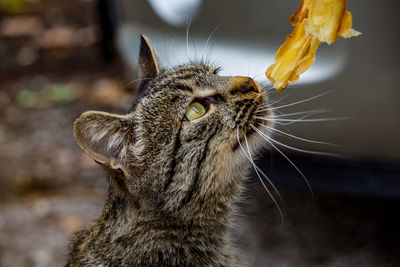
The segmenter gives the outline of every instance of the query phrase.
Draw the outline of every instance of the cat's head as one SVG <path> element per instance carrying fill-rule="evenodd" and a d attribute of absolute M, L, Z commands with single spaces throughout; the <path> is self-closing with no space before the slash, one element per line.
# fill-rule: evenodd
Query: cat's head
<path fill-rule="evenodd" d="M 118 115 L 94 111 L 85 112 L 75 121 L 74 134 L 79 146 L 96 161 L 109 169 L 114 183 L 121 190 L 139 201 L 139 206 L 164 212 L 176 212 L 188 208 L 199 213 L 209 200 L 218 206 L 216 199 L 228 203 L 232 202 L 242 175 L 250 164 L 241 147 L 248 153 L 246 145 L 251 147 L 250 151 L 254 151 L 263 145 L 259 136 L 251 126 L 270 123 L 256 118 L 259 108 L 266 109 L 265 114 L 270 112 L 265 106 L 266 94 L 261 86 L 248 77 L 226 77 L 218 75 L 218 68 L 205 64 L 189 64 L 166 70 L 160 68 L 153 50 L 145 37 L 142 36 L 139 60 L 139 77 L 141 81 L 137 100 L 129 114 Z M 225 207 L 215 207 L 215 212 Z"/>

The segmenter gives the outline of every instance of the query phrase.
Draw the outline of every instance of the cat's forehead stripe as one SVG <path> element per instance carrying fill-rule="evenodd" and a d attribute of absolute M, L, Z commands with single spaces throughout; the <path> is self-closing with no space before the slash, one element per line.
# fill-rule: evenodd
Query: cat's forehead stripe
<path fill-rule="evenodd" d="M 191 86 L 190 85 L 189 80 L 182 80 L 177 77 L 170 77 L 168 78 L 163 80 L 157 84 L 159 88 L 166 88 L 175 89 L 192 92 L 193 90 Z"/>
<path fill-rule="evenodd" d="M 186 91 L 193 92 L 194 88 L 199 89 L 203 89 L 207 87 L 206 79 L 204 79 L 204 75 L 210 74 L 212 69 L 211 67 L 203 65 L 186 65 L 173 70 L 168 70 L 164 72 L 162 76 L 160 76 L 158 82 L 155 84 L 157 88 L 167 88 Z M 203 93 L 208 94 L 210 90 L 206 90 L 209 91 Z"/>
<path fill-rule="evenodd" d="M 211 72 L 216 68 L 209 65 L 199 64 L 192 64 L 190 65 L 184 65 L 179 67 L 174 70 L 177 72 L 187 71 L 196 72 Z"/>

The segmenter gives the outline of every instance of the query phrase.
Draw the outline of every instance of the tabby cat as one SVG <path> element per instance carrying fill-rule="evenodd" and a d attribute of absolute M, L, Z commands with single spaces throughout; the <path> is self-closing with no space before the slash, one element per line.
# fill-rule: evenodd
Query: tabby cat
<path fill-rule="evenodd" d="M 240 196 L 245 175 L 250 165 L 244 150 L 240 149 L 244 140 L 255 152 L 265 144 L 251 126 L 259 124 L 269 125 L 268 121 L 256 119 L 256 112 L 262 107 L 266 116 L 271 110 L 265 108 L 266 94 L 261 86 L 248 77 L 224 77 L 217 74 L 219 68 L 206 64 L 192 63 L 171 69 L 160 68 L 153 50 L 146 38 L 142 35 L 139 59 L 139 77 L 141 82 L 137 99 L 131 111 L 126 116 L 94 111 L 84 112 L 74 123 L 74 135 L 79 146 L 108 172 L 109 189 L 102 213 L 95 223 L 74 235 L 67 266 L 240 266 L 231 239 L 231 230 L 235 206 Z"/>

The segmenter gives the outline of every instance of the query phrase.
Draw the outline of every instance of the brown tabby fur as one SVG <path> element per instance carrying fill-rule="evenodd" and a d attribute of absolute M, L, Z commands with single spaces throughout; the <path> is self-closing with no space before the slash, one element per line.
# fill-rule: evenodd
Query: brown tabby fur
<path fill-rule="evenodd" d="M 237 138 L 237 128 L 239 128 L 241 141 L 245 133 L 252 148 L 260 148 L 260 138 L 249 128 L 249 123 L 256 125 L 255 110 L 264 103 L 266 95 L 262 87 L 247 77 L 225 77 L 217 75 L 218 68 L 205 64 L 189 64 L 166 70 L 160 70 L 153 51 L 145 37 L 142 38 L 139 62 L 139 75 L 142 80 L 139 96 L 130 113 L 123 115 L 116 115 L 103 112 L 85 112 L 75 122 L 74 135 L 81 148 L 108 171 L 109 188 L 107 198 L 101 215 L 95 223 L 74 235 L 67 266 L 238 266 L 237 254 L 231 243 L 231 226 L 244 175 L 250 164 L 240 150 Z M 208 105 L 208 111 L 203 117 L 190 121 L 184 120 L 186 109 L 195 100 Z"/>

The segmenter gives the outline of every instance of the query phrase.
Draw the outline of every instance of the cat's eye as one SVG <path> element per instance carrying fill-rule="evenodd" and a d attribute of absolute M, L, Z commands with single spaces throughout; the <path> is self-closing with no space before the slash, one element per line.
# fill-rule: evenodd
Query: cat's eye
<path fill-rule="evenodd" d="M 206 111 L 206 109 L 201 103 L 197 102 L 192 102 L 189 106 L 185 114 L 185 118 L 190 121 L 201 117 L 205 115 Z"/>

